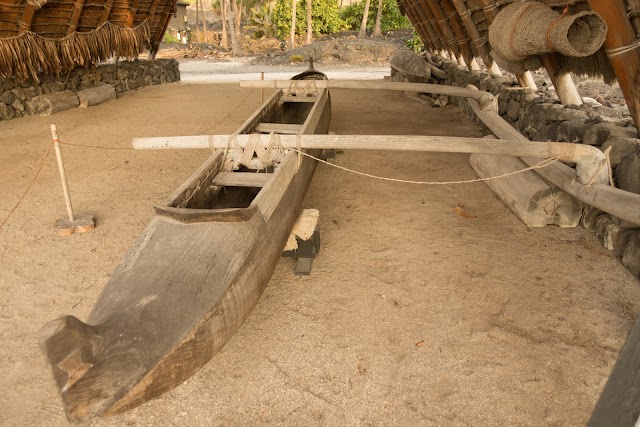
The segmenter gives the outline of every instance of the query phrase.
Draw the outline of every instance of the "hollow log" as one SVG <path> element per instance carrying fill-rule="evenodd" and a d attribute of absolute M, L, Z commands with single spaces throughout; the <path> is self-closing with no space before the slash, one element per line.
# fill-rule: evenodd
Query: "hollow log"
<path fill-rule="evenodd" d="M 105 102 L 109 100 L 116 99 L 116 92 L 114 88 L 110 84 L 106 84 L 76 92 L 79 102 L 79 107 L 87 107 L 99 104 Z"/>
<path fill-rule="evenodd" d="M 576 199 L 559 189 L 549 186 L 539 175 L 532 171 L 526 171 L 502 178 L 485 181 L 486 185 L 500 198 L 505 205 L 513 211 L 524 224 L 531 228 L 542 227 L 549 225 L 557 225 L 561 227 L 574 227 L 579 224 L 582 213 L 582 204 Z M 517 157 L 481 154 L 471 154 L 469 162 L 480 178 L 484 178 L 517 172 L 527 168 L 526 164 Z"/>
<path fill-rule="evenodd" d="M 71 91 L 62 91 L 34 97 L 31 102 L 32 102 L 34 109 L 36 113 L 44 116 L 49 115 L 72 108 L 79 106 L 79 100 L 75 93 Z"/>
<path fill-rule="evenodd" d="M 629 109 L 636 128 L 640 131 L 640 85 L 638 81 L 640 74 L 640 52 L 636 43 L 636 34 L 628 18 L 624 2 L 613 0 L 588 0 L 588 4 L 593 11 L 601 15 L 609 27 L 604 44 L 610 62 L 613 68 Z"/>
<path fill-rule="evenodd" d="M 535 171 L 544 179 L 557 186 L 569 194 L 592 206 L 633 224 L 640 225 L 640 195 L 620 190 L 604 184 L 596 184 L 588 185 L 578 182 L 576 171 L 568 166 L 558 162 Z M 469 99 L 468 103 L 478 117 L 494 135 L 501 139 L 527 141 L 529 140 L 510 125 L 495 112 L 491 111 L 481 111 L 476 101 Z M 533 166 L 539 162 L 535 159 L 524 157 L 522 159 L 527 165 Z"/>

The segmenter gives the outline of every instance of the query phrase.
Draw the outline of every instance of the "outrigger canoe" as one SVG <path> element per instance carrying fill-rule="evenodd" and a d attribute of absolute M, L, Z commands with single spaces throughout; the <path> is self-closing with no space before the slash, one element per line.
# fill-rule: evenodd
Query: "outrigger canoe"
<path fill-rule="evenodd" d="M 114 415 L 139 405 L 177 386 L 207 363 L 230 339 L 253 309 L 271 277 L 295 222 L 316 167 L 316 162 L 295 152 L 280 151 L 276 164 L 261 170 L 255 153 L 241 165 L 232 150 L 218 150 L 162 205 L 155 207 L 156 214 L 109 279 L 85 323 L 72 316 L 64 316 L 45 325 L 40 332 L 40 346 L 50 366 L 68 418 L 72 421 L 81 422 L 96 416 Z M 293 82 L 291 90 L 276 92 L 237 130 L 238 134 L 271 133 L 308 134 L 327 133 L 330 120 L 330 98 L 327 89 L 313 90 L 313 82 Z M 312 69 L 294 78 L 309 80 L 327 79 L 324 74 Z M 317 150 L 308 153 L 318 156 Z"/>

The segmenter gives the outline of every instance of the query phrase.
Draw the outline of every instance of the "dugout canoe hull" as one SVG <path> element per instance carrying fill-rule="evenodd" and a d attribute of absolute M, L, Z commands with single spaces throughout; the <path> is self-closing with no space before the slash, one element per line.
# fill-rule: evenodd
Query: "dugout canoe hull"
<path fill-rule="evenodd" d="M 64 316 L 44 326 L 40 333 L 41 348 L 50 366 L 68 417 L 71 421 L 81 422 L 97 416 L 114 415 L 139 405 L 177 386 L 207 363 L 230 339 L 253 309 L 273 273 L 297 217 L 317 163 L 306 157 L 299 159 L 296 153 L 287 154 L 262 188 L 253 197 L 251 188 L 225 192 L 215 185 L 215 178 L 225 167 L 227 156 L 220 151 L 215 153 L 161 206 L 156 206 L 157 214 L 131 248 L 108 282 L 85 323 L 72 316 Z M 322 90 L 314 103 L 297 103 L 293 110 L 307 111 L 300 133 L 327 133 L 330 119 L 330 99 L 327 90 Z M 292 124 L 295 114 L 282 112 L 281 90 L 273 96 L 239 129 L 238 133 L 251 133 L 259 123 L 276 117 Z M 213 209 L 205 205 L 212 192 L 221 195 Z"/>

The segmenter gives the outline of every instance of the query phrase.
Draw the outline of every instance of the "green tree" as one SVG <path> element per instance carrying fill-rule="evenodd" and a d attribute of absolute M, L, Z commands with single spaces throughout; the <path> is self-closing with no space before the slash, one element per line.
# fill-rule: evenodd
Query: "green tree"
<path fill-rule="evenodd" d="M 388 31 L 411 27 L 410 21 L 400 13 L 397 5 L 396 0 L 383 0 L 380 26 L 382 31 Z M 342 9 L 340 14 L 341 18 L 345 21 L 349 29 L 355 30 L 359 30 L 364 13 L 365 1 L 364 0 L 352 4 Z M 370 7 L 370 11 L 368 15 L 367 25 L 367 29 L 374 29 L 375 25 L 375 18 L 377 15 L 378 5 L 375 1 Z"/>
<path fill-rule="evenodd" d="M 312 30 L 317 34 L 328 34 L 338 32 L 347 28 L 345 22 L 340 18 L 338 4 L 337 0 L 312 0 Z M 278 38 L 285 41 L 289 36 L 291 25 L 291 20 L 292 4 L 291 0 L 277 0 L 272 19 L 276 26 L 276 33 Z M 296 34 L 306 34 L 306 0 L 300 0 L 296 12 Z"/>

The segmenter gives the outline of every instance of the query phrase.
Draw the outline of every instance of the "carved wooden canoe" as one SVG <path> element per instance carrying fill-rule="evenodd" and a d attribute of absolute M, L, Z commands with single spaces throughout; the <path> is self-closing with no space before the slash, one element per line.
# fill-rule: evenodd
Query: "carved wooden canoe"
<path fill-rule="evenodd" d="M 254 307 L 270 279 L 297 217 L 316 166 L 315 161 L 292 152 L 282 154 L 280 164 L 265 171 L 251 170 L 244 166 L 234 171 L 231 153 L 221 150 L 214 153 L 163 205 L 155 207 L 157 214 L 134 244 L 110 278 L 85 323 L 72 316 L 65 316 L 49 323 L 40 330 L 40 345 L 49 363 L 69 420 L 76 422 L 119 413 L 141 404 L 177 386 L 208 362 L 230 339 Z M 237 133 L 252 133 L 277 128 L 289 133 L 311 134 L 327 132 L 330 119 L 330 98 L 327 89 L 318 89 L 314 96 L 296 96 L 277 91 L 238 129 Z M 306 78 L 319 78 L 318 72 Z"/>

